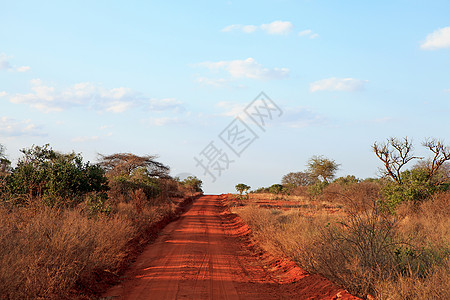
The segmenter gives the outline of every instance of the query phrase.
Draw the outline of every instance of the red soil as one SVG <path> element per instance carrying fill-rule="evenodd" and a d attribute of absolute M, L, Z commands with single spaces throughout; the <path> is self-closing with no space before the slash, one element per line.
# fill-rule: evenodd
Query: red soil
<path fill-rule="evenodd" d="M 118 299 L 284 299 L 358 299 L 338 287 L 319 275 L 311 275 L 301 269 L 293 262 L 285 258 L 277 258 L 263 251 L 250 240 L 250 230 L 239 217 L 229 212 L 223 204 L 224 196 L 203 196 L 196 200 L 190 209 L 177 220 L 164 228 L 154 243 L 148 246 L 138 259 L 125 274 L 123 282 L 107 291 L 102 297 L 118 297 Z"/>

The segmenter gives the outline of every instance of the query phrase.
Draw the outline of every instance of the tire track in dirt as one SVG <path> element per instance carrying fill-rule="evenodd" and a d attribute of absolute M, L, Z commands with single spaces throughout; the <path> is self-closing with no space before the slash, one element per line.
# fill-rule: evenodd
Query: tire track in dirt
<path fill-rule="evenodd" d="M 319 275 L 310 275 L 285 258 L 276 258 L 265 252 L 251 242 L 248 228 L 237 216 L 230 213 L 222 203 L 223 196 L 210 195 L 199 197 L 181 217 L 164 228 L 154 243 L 149 245 L 125 274 L 123 282 L 107 291 L 103 296 L 112 299 L 259 299 L 358 299 L 337 287 Z"/>

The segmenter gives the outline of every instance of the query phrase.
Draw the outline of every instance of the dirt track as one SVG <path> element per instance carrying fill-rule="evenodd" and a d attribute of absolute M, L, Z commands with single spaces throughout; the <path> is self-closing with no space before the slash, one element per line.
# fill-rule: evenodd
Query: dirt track
<path fill-rule="evenodd" d="M 221 196 L 202 196 L 193 203 L 192 207 L 176 221 L 169 224 L 161 233 L 157 240 L 147 248 L 127 272 L 124 280 L 121 284 L 110 289 L 104 296 L 119 299 L 282 299 L 359 299 L 338 288 L 319 275 L 309 275 L 287 259 L 276 258 L 262 251 L 250 242 L 248 227 L 236 216 L 228 212 L 223 205 Z"/>

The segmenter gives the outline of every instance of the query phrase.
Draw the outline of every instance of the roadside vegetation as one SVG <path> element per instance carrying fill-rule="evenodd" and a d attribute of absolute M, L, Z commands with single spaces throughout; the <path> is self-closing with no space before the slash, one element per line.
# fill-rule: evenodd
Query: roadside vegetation
<path fill-rule="evenodd" d="M 117 282 L 121 273 L 145 244 L 152 239 L 160 228 L 176 215 L 179 205 L 187 197 L 201 193 L 202 182 L 193 176 L 184 180 L 170 178 L 169 167 L 159 162 L 156 156 L 139 156 L 129 153 L 119 153 L 101 156 L 98 163 L 85 162 L 79 153 L 61 153 L 52 149 L 49 145 L 37 146 L 21 150 L 22 156 L 15 167 L 11 166 L 4 149 L 0 144 L 0 266 L 0 290 L 4 299 L 66 299 L 95 297 L 106 284 Z"/>
<path fill-rule="evenodd" d="M 430 152 L 430 157 L 415 157 L 411 140 L 391 138 L 384 143 L 374 143 L 372 149 L 382 163 L 382 175 L 378 178 L 359 179 L 351 175 L 335 179 L 335 173 L 339 165 L 332 160 L 321 156 L 312 158 L 308 161 L 306 170 L 287 174 L 282 177 L 281 184 L 275 184 L 267 188 L 260 188 L 251 192 L 248 201 L 237 203 L 231 195 L 229 199 L 234 211 L 240 215 L 251 227 L 255 237 L 266 250 L 288 256 L 309 272 L 319 273 L 361 298 L 392 299 L 450 299 L 450 179 L 450 148 L 437 139 L 428 139 L 423 144 Z"/>

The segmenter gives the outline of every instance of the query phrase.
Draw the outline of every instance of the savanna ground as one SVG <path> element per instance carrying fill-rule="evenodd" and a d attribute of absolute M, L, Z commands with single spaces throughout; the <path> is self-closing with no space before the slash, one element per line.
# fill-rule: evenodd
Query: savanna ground
<path fill-rule="evenodd" d="M 297 196 L 269 193 L 251 193 L 246 196 L 228 195 L 228 204 L 251 228 L 255 240 L 269 252 L 287 256 L 307 271 L 321 274 L 361 298 L 392 299 L 450 299 L 450 267 L 449 263 L 450 221 L 450 192 L 436 193 L 425 201 L 418 203 L 405 202 L 398 206 L 394 214 L 379 205 L 380 196 L 380 184 L 375 182 L 362 182 L 344 185 L 336 183 L 328 185 L 319 196 L 312 197 L 305 187 L 299 187 L 296 192 Z"/>

